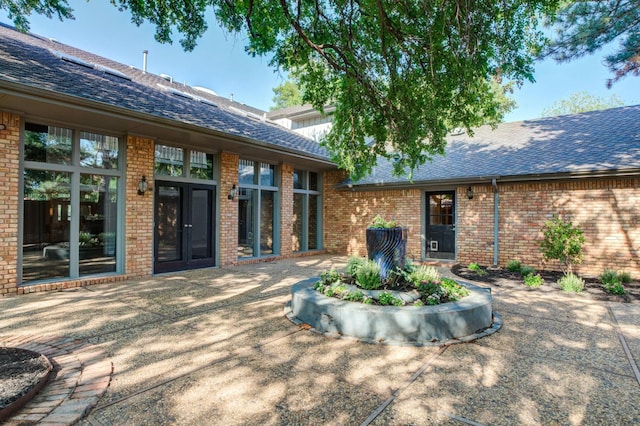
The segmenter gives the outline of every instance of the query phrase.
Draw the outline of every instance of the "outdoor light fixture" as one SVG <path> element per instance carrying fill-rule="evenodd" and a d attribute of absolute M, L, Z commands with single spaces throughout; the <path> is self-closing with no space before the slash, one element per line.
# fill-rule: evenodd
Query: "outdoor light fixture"
<path fill-rule="evenodd" d="M 145 175 L 143 175 L 138 183 L 138 187 L 137 191 L 138 195 L 144 195 L 144 194 L 149 188 L 147 180 Z"/>
<path fill-rule="evenodd" d="M 228 194 L 228 199 L 233 201 L 235 198 L 237 193 L 237 189 L 235 184 L 234 183 Z"/>
<path fill-rule="evenodd" d="M 467 190 L 467 196 L 469 200 L 473 199 L 474 195 L 473 190 L 471 186 L 469 186 Z"/>
<path fill-rule="evenodd" d="M 6 130 L 7 126 L 4 124 L 0 124 L 0 130 Z"/>

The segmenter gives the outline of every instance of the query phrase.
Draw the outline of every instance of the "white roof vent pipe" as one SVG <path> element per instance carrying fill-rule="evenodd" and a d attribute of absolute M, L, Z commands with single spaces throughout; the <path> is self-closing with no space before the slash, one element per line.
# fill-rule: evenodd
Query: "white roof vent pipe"
<path fill-rule="evenodd" d="M 148 50 L 143 50 L 143 66 L 142 70 L 144 74 L 145 72 L 146 74 L 147 70 Z"/>
<path fill-rule="evenodd" d="M 234 96 L 232 92 L 229 97 L 229 99 L 232 103 L 233 101 L 233 96 Z"/>

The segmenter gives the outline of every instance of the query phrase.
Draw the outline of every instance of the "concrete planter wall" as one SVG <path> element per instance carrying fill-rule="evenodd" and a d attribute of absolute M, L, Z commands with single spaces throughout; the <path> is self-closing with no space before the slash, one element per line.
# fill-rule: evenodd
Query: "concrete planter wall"
<path fill-rule="evenodd" d="M 309 324 L 316 332 L 332 335 L 345 335 L 372 342 L 427 345 L 440 345 L 454 340 L 469 341 L 491 334 L 500 328 L 501 322 L 498 315 L 493 316 L 491 290 L 464 283 L 472 294 L 459 301 L 446 303 L 440 305 L 419 307 L 411 306 L 396 307 L 392 306 L 376 306 L 342 300 L 322 295 L 313 289 L 316 279 L 301 281 L 292 287 L 292 298 L 287 308 L 289 317 L 293 322 Z"/>
<path fill-rule="evenodd" d="M 366 228 L 366 242 L 368 258 L 374 261 L 380 266 L 381 272 L 381 276 L 384 280 L 395 267 L 404 268 L 406 261 L 406 251 L 408 232 L 407 228 L 399 227 L 395 228 Z"/>

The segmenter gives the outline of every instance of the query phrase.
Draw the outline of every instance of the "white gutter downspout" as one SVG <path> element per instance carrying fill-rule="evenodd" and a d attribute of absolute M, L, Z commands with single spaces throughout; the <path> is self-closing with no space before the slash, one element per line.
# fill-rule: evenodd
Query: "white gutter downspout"
<path fill-rule="evenodd" d="M 492 184 L 494 192 L 494 255 L 493 266 L 496 267 L 498 266 L 499 240 L 499 222 L 498 224 L 499 216 L 499 192 L 496 179 L 492 179 Z"/>

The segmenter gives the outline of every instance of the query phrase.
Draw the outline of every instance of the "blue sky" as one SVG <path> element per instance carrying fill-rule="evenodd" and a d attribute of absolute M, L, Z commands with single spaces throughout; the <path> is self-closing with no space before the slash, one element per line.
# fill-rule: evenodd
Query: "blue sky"
<path fill-rule="evenodd" d="M 94 0 L 89 3 L 83 0 L 69 0 L 76 19 L 62 22 L 37 15 L 30 16 L 31 32 L 83 49 L 138 68 L 142 68 L 144 50 L 148 50 L 148 72 L 169 74 L 178 82 L 210 88 L 225 97 L 234 96 L 234 100 L 267 110 L 272 103 L 273 93 L 272 88 L 282 83 L 284 77 L 268 64 L 268 58 L 250 56 L 244 52 L 245 40 L 240 36 L 224 33 L 213 20 L 209 21 L 209 29 L 193 52 L 184 52 L 179 44 L 177 34 L 173 45 L 163 45 L 156 42 L 153 36 L 154 28 L 148 24 L 138 27 L 132 23 L 127 12 L 120 12 L 106 0 Z M 536 65 L 536 83 L 527 83 L 513 94 L 519 106 L 506 117 L 506 121 L 516 121 L 539 117 L 543 109 L 575 92 L 585 91 L 595 96 L 606 97 L 616 94 L 628 105 L 640 104 L 640 77 L 628 77 L 610 89 L 605 88 L 609 73 L 602 63 L 603 53 L 598 54 L 565 64 L 558 64 L 551 60 L 540 62 Z M 12 25 L 5 12 L 0 10 L 0 21 Z"/>

